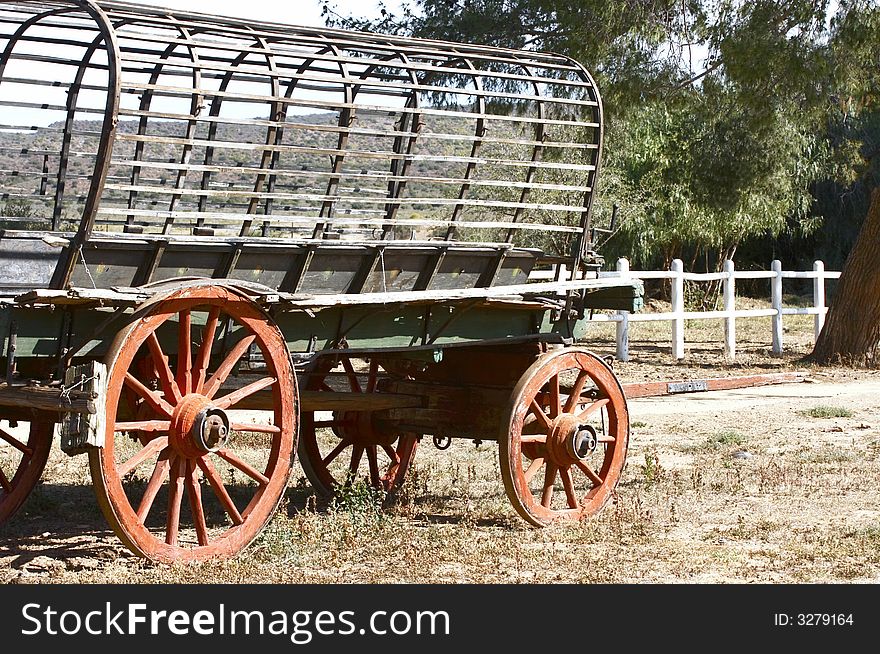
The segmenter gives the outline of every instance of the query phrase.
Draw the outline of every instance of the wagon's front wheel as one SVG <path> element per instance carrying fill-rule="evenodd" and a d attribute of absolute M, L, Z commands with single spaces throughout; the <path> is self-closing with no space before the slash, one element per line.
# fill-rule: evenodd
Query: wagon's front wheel
<path fill-rule="evenodd" d="M 105 446 L 90 451 L 90 463 L 96 494 L 106 518 L 122 541 L 137 554 L 162 562 L 195 561 L 237 554 L 258 535 L 275 511 L 285 491 L 295 449 L 297 388 L 284 338 L 270 318 L 248 299 L 220 286 L 188 287 L 165 296 L 117 337 L 108 356 Z M 243 411 L 240 404 L 247 399 L 250 406 L 257 406 L 268 410 Z"/>
<path fill-rule="evenodd" d="M 29 423 L 19 423 L 3 420 L 0 424 L 0 526 L 17 512 L 41 477 L 51 450 L 53 423 L 49 422 L 34 421 Z"/>
<path fill-rule="evenodd" d="M 537 526 L 545 526 L 560 520 L 578 520 L 595 514 L 603 508 L 613 494 L 624 466 L 629 434 L 628 411 L 625 396 L 615 375 L 600 358 L 583 349 L 568 348 L 549 352 L 542 356 L 524 373 L 512 394 L 499 439 L 500 466 L 506 492 L 515 509 L 524 519 Z"/>

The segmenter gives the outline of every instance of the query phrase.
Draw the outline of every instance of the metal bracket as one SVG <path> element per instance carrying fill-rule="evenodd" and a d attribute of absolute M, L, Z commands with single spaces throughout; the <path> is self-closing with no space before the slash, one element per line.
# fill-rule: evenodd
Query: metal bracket
<path fill-rule="evenodd" d="M 452 439 L 448 436 L 435 435 L 433 438 L 433 443 L 436 449 L 443 451 L 449 449 L 452 443 Z"/>
<path fill-rule="evenodd" d="M 61 448 L 67 455 L 72 456 L 87 452 L 90 448 L 103 447 L 105 443 L 105 416 L 107 368 L 102 362 L 93 361 L 84 364 L 71 367 L 65 373 L 62 397 L 74 390 L 90 393 L 95 397 L 96 412 L 92 414 L 74 413 L 64 413 L 61 424 Z"/>
<path fill-rule="evenodd" d="M 17 323 L 13 321 L 10 323 L 7 346 L 7 358 L 6 381 L 7 385 L 11 386 L 14 377 L 16 373 L 16 360 L 17 338 Z"/>
<path fill-rule="evenodd" d="M 708 383 L 704 380 L 693 380 L 695 381 L 676 382 L 668 383 L 667 388 L 667 393 L 672 394 L 686 393 L 704 391 L 708 390 Z"/>

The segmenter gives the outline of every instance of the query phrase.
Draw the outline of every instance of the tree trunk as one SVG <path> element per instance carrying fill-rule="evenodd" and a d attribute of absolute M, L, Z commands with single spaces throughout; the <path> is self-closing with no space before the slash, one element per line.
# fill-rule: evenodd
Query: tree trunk
<path fill-rule="evenodd" d="M 810 358 L 817 363 L 841 363 L 853 365 L 877 366 L 880 362 L 880 281 L 880 189 L 875 189 L 872 194 L 870 208 L 855 244 L 844 266 L 833 302 L 829 310 L 826 322 Z"/>

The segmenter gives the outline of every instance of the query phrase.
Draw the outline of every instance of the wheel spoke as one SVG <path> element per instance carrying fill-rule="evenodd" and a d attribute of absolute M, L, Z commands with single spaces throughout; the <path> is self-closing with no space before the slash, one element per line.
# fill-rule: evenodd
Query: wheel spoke
<path fill-rule="evenodd" d="M 185 474 L 186 463 L 184 458 L 177 457 L 171 462 L 170 481 L 168 503 L 168 512 L 166 522 L 166 543 L 172 546 L 177 546 L 183 490 L 183 485 Z"/>
<path fill-rule="evenodd" d="M 117 422 L 114 427 L 114 432 L 168 432 L 170 429 L 170 421 L 151 420 L 148 421 Z"/>
<path fill-rule="evenodd" d="M 571 474 L 569 468 L 560 468 L 559 473 L 565 492 L 569 508 L 576 509 L 579 507 L 579 502 L 576 495 Z"/>
<path fill-rule="evenodd" d="M 380 486 L 380 479 L 377 456 L 377 448 L 374 444 L 366 448 L 366 452 L 368 461 L 371 484 L 377 488 Z"/>
<path fill-rule="evenodd" d="M 549 381 L 550 413 L 550 418 L 556 418 L 560 415 L 561 409 L 561 398 L 560 391 L 559 374 L 554 374 Z"/>
<path fill-rule="evenodd" d="M 10 482 L 6 476 L 0 468 L 0 487 L 8 493 L 12 493 L 12 486 Z"/>
<path fill-rule="evenodd" d="M 202 336 L 202 342 L 193 365 L 193 377 L 192 381 L 195 392 L 200 393 L 203 391 L 208 366 L 209 366 L 211 354 L 220 312 L 220 307 L 216 306 L 211 306 Z"/>
<path fill-rule="evenodd" d="M 256 481 L 258 481 L 261 486 L 265 486 L 269 484 L 269 478 L 264 475 L 236 455 L 229 451 L 224 449 L 216 452 L 217 455 L 242 472 Z"/>
<path fill-rule="evenodd" d="M 590 405 L 583 411 L 578 414 L 577 417 L 580 420 L 584 420 L 597 411 L 602 408 L 608 405 L 610 401 L 608 398 L 604 398 L 595 401 Z"/>
<path fill-rule="evenodd" d="M 209 398 L 213 397 L 228 377 L 237 362 L 256 339 L 256 335 L 251 334 L 246 336 L 236 343 L 214 373 L 204 385 L 202 394 Z"/>
<path fill-rule="evenodd" d="M 165 449 L 160 455 L 137 510 L 137 516 L 141 523 L 145 523 L 146 519 L 164 480 L 165 476 L 169 469 L 169 450 Z"/>
<path fill-rule="evenodd" d="M 126 372 L 124 383 L 146 401 L 153 409 L 169 418 L 174 414 L 174 408 L 164 399 L 159 394 L 154 392 L 149 389 L 139 380 L 129 372 Z"/>
<path fill-rule="evenodd" d="M 602 484 L 603 480 L 594 472 L 590 466 L 583 462 L 580 461 L 575 464 L 594 484 L 594 486 L 598 486 Z"/>
<path fill-rule="evenodd" d="M 393 465 L 399 465 L 401 461 L 400 457 L 394 449 L 394 448 L 388 445 L 382 445 L 383 449 L 391 461 Z"/>
<path fill-rule="evenodd" d="M 526 484 L 530 483 L 534 476 L 540 468 L 544 465 L 545 461 L 544 457 L 538 457 L 532 461 L 528 468 L 524 473 L 524 477 Z"/>
<path fill-rule="evenodd" d="M 589 373 L 585 370 L 582 370 L 578 375 L 577 379 L 570 393 L 563 409 L 564 413 L 572 413 L 577 405 L 586 382 L 589 377 Z"/>
<path fill-rule="evenodd" d="M 223 506 L 234 525 L 241 525 L 244 521 L 227 491 L 218 472 L 209 459 L 205 457 L 196 459 L 196 463 L 202 471 L 209 483 L 215 495 Z"/>
<path fill-rule="evenodd" d="M 360 393 L 362 392 L 360 384 L 354 371 L 350 359 L 347 357 L 343 357 L 341 361 L 350 385 L 351 391 L 355 393 Z"/>
<path fill-rule="evenodd" d="M 150 351 L 154 366 L 158 374 L 159 380 L 166 398 L 172 398 L 178 404 L 182 396 L 169 365 L 168 360 L 162 349 L 155 332 L 151 332 L 147 338 L 147 344 Z"/>
<path fill-rule="evenodd" d="M 166 448 L 168 444 L 168 437 L 160 437 L 148 442 L 141 450 L 126 461 L 117 467 L 119 477 L 123 478 L 134 470 L 141 464 Z"/>
<path fill-rule="evenodd" d="M 539 443 L 543 444 L 547 442 L 548 435 L 544 434 L 522 434 L 520 438 L 520 442 L 524 444 L 527 443 Z"/>
<path fill-rule="evenodd" d="M 521 434 L 528 436 L 533 436 L 537 435 L 542 436 L 546 436 L 548 430 L 541 422 L 537 420 L 531 415 L 527 415 L 522 427 Z"/>
<path fill-rule="evenodd" d="M 13 447 L 21 452 L 27 457 L 29 458 L 33 456 L 33 450 L 8 433 L 4 430 L 0 429 L 0 439 L 6 442 Z"/>
<path fill-rule="evenodd" d="M 550 508 L 554 489 L 554 485 L 557 472 L 557 467 L 555 464 L 548 462 L 545 471 L 545 475 L 542 494 L 541 504 L 546 508 Z"/>
<path fill-rule="evenodd" d="M 552 429 L 552 421 L 543 410 L 537 402 L 537 401 L 533 399 L 530 404 L 529 409 L 546 431 L 548 434 Z"/>
<path fill-rule="evenodd" d="M 354 445 L 352 451 L 351 459 L 349 469 L 352 480 L 356 477 L 362 456 L 364 451 L 364 447 L 359 445 Z"/>
<path fill-rule="evenodd" d="M 250 396 L 276 383 L 277 379 L 274 377 L 264 377 L 230 393 L 214 401 L 213 406 L 220 409 L 227 409 L 233 406 L 245 398 Z"/>
<path fill-rule="evenodd" d="M 366 393 L 375 393 L 378 377 L 378 360 L 374 358 L 375 359 L 371 359 L 369 367 L 369 373 L 366 391 Z"/>
<path fill-rule="evenodd" d="M 199 545 L 204 546 L 208 544 L 208 538 L 207 527 L 201 497 L 201 488 L 196 475 L 196 467 L 191 461 L 187 461 L 185 483 L 191 511 L 195 525 Z"/>
<path fill-rule="evenodd" d="M 323 465 L 327 466 L 347 447 L 352 444 L 350 441 L 343 439 L 322 461 Z"/>
<path fill-rule="evenodd" d="M 177 384 L 182 395 L 186 395 L 192 392 L 192 371 L 191 330 L 191 313 L 189 309 L 179 312 L 178 347 Z"/>

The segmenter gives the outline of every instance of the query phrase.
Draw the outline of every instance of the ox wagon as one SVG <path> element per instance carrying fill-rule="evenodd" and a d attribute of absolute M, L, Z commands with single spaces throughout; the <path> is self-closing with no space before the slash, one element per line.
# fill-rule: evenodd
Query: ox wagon
<path fill-rule="evenodd" d="M 519 515 L 536 525 L 593 515 L 612 497 L 624 463 L 629 431 L 625 394 L 606 361 L 577 345 L 595 308 L 638 309 L 640 283 L 599 278 L 591 211 L 603 143 L 601 96 L 587 70 L 573 60 L 553 54 L 238 20 L 116 2 L 36 0 L 0 2 L 0 174 L 3 204 L 0 219 L 0 366 L 0 522 L 10 518 L 37 483 L 55 438 L 67 455 L 87 454 L 97 499 L 111 527 L 132 551 L 158 561 L 181 561 L 233 555 L 250 543 L 272 517 L 287 487 L 295 455 L 317 493 L 328 494 L 357 478 L 389 493 L 401 484 L 424 436 L 442 448 L 452 438 L 498 442 L 503 487 Z M 529 281 L 539 267 L 556 271 L 554 281 Z"/>

